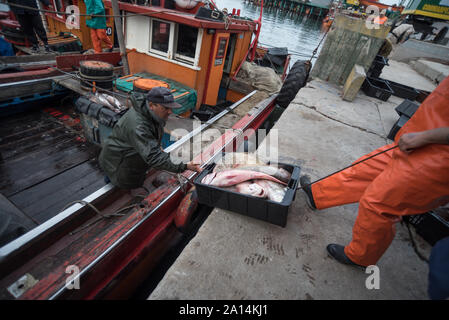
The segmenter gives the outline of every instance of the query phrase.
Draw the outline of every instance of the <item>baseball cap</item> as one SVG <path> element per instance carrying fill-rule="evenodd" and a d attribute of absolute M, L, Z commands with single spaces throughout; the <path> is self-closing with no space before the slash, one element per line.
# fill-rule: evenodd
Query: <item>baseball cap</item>
<path fill-rule="evenodd" d="M 176 103 L 172 94 L 168 88 L 162 87 L 155 87 L 151 89 L 151 90 L 147 95 L 146 100 L 147 98 L 147 101 L 163 105 L 164 107 L 173 109 L 177 109 L 182 107 L 183 106 L 177 103 Z"/>

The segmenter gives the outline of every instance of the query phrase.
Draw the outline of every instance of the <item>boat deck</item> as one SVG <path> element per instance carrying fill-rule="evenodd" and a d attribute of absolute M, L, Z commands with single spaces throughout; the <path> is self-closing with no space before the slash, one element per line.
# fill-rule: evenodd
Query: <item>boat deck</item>
<path fill-rule="evenodd" d="M 78 115 L 68 106 L 60 106 L 56 104 L 48 108 L 26 112 L 0 119 L 0 191 L 2 196 L 1 209 L 13 205 L 21 214 L 18 223 L 25 224 L 27 228 L 41 224 L 60 212 L 70 202 L 80 200 L 105 185 L 96 159 L 99 149 L 87 142 L 83 135 Z"/>

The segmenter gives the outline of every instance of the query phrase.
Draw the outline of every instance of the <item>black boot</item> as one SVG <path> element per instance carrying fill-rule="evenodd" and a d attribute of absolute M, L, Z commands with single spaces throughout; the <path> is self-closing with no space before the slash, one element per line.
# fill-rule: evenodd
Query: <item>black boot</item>
<path fill-rule="evenodd" d="M 45 46 L 45 50 L 46 52 L 50 52 L 51 51 L 49 46 L 48 45 L 47 43 Z"/>
<path fill-rule="evenodd" d="M 351 261 L 346 255 L 344 251 L 344 246 L 337 244 L 329 244 L 326 249 L 331 257 L 332 257 L 339 262 L 343 264 L 345 264 L 358 267 L 365 269 L 365 267 L 357 264 Z"/>
<path fill-rule="evenodd" d="M 306 175 L 305 175 L 300 178 L 300 184 L 304 192 L 306 193 L 307 197 L 307 203 L 309 207 L 313 210 L 316 210 L 316 206 L 314 201 L 311 189 L 311 186 L 310 177 Z"/>
<path fill-rule="evenodd" d="M 31 49 L 33 53 L 34 52 L 36 53 L 39 52 L 39 46 L 37 45 L 33 45 Z"/>

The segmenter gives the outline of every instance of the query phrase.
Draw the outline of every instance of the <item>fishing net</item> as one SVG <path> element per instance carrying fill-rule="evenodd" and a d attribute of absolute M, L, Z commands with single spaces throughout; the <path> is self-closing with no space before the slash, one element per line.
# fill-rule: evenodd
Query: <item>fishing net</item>
<path fill-rule="evenodd" d="M 271 94 L 279 92 L 282 86 L 282 82 L 279 76 L 275 72 L 272 68 L 259 66 L 254 63 L 244 62 L 237 76 L 238 80 L 251 84 L 255 89 L 267 92 L 267 93 Z"/>

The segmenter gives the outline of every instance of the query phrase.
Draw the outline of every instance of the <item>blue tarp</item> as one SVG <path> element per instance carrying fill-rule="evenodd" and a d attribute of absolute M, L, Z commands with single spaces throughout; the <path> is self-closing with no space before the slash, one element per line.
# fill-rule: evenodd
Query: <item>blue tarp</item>
<path fill-rule="evenodd" d="M 3 37 L 0 37 L 0 56 L 13 56 L 15 55 L 11 44 L 5 40 L 4 39 Z"/>

